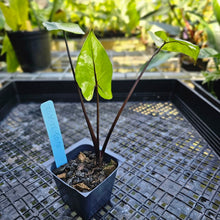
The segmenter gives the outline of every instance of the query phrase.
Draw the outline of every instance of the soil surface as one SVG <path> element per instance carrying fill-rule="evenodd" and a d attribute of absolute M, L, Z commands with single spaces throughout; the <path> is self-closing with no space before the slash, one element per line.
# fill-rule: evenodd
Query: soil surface
<path fill-rule="evenodd" d="M 64 181 L 69 185 L 73 187 L 82 192 L 86 192 L 90 191 L 96 187 L 99 184 L 115 170 L 117 166 L 117 162 L 113 160 L 107 163 L 104 160 L 102 166 L 97 166 L 95 153 L 94 153 L 90 151 L 84 151 L 79 154 L 77 158 L 68 162 L 68 163 L 63 165 L 58 168 L 54 169 L 53 172 L 58 177 Z"/>

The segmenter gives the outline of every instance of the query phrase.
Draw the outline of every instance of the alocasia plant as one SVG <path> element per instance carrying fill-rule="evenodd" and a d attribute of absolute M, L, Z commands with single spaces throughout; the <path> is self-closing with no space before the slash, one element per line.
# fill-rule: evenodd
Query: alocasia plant
<path fill-rule="evenodd" d="M 137 85 L 146 69 L 153 67 L 155 63 L 161 63 L 157 60 L 162 56 L 158 53 L 162 50 L 166 50 L 166 51 L 183 53 L 191 57 L 196 61 L 200 51 L 199 47 L 189 42 L 168 37 L 165 32 L 159 31 L 154 34 L 150 33 L 158 48 L 151 57 L 141 68 L 139 72 L 139 75 L 123 103 L 110 128 L 101 150 L 99 148 L 99 95 L 105 99 L 111 99 L 112 97 L 111 87 L 112 77 L 112 66 L 105 50 L 92 31 L 90 31 L 85 41 L 78 58 L 76 66 L 74 70 L 66 37 L 65 31 L 75 32 L 84 32 L 75 24 L 65 24 L 50 22 L 45 22 L 44 25 L 48 30 L 62 30 L 64 34 L 67 51 L 73 75 L 77 83 L 76 83 L 83 111 L 90 133 L 93 142 L 98 164 L 101 164 L 103 159 L 104 153 L 111 135 L 126 104 L 133 93 Z M 97 113 L 97 134 L 95 134 L 85 109 L 82 94 L 87 101 L 93 98 L 94 93 L 96 93 Z"/>

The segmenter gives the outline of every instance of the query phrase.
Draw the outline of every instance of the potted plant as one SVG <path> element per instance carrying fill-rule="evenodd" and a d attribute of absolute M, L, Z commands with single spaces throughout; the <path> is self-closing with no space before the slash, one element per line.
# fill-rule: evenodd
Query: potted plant
<path fill-rule="evenodd" d="M 220 97 L 220 49 L 218 37 L 216 34 L 217 29 L 218 30 L 220 31 L 220 15 L 219 17 L 220 11 L 220 5 L 219 1 L 215 0 L 212 1 L 213 5 L 213 9 L 216 20 L 214 27 L 203 20 L 200 21 L 204 24 L 204 25 L 206 29 L 208 40 L 208 47 L 201 50 L 200 56 L 206 58 L 212 59 L 213 61 L 214 66 L 207 70 L 202 72 L 204 79 L 202 82 L 194 82 L 194 84 L 196 88 L 196 90 L 200 92 L 208 98 L 208 99 L 219 107 L 220 105 L 220 101 L 219 103 Z"/>
<path fill-rule="evenodd" d="M 35 4 L 33 1 L 23 0 L 9 0 L 9 6 L 2 2 L 0 2 L 0 8 L 4 16 L 7 30 L 4 37 L 3 44 L 2 54 L 6 53 L 6 57 L 7 67 L 8 72 L 15 72 L 19 64 L 24 72 L 33 72 L 47 68 L 50 64 L 51 59 L 50 50 L 50 38 L 49 34 L 41 25 L 35 26 L 41 22 L 38 19 L 40 11 L 36 10 Z M 58 0 L 55 0 L 50 14 L 49 19 L 52 20 L 54 16 L 54 10 L 58 8 Z"/>
<path fill-rule="evenodd" d="M 93 149 L 95 156 L 95 163 L 97 167 L 101 168 L 103 163 L 106 162 L 106 148 L 115 126 L 126 104 L 133 93 L 137 85 L 146 69 L 149 69 L 155 65 L 160 57 L 158 53 L 162 50 L 185 53 L 187 55 L 192 57 L 196 60 L 199 53 L 199 47 L 188 42 L 171 38 L 167 36 L 165 32 L 159 31 L 154 34 L 150 33 L 158 48 L 154 53 L 148 62 L 145 63 L 140 70 L 139 75 L 126 98 L 114 120 L 110 128 L 102 147 L 100 149 L 99 132 L 99 95 L 104 99 L 111 99 L 112 97 L 111 87 L 112 73 L 112 65 L 105 50 L 96 37 L 93 31 L 90 31 L 85 41 L 78 57 L 75 69 L 74 69 L 69 50 L 68 43 L 66 37 L 66 31 L 77 33 L 82 32 L 80 28 L 75 24 L 65 24 L 53 22 L 45 22 L 44 25 L 49 30 L 63 30 L 67 52 L 73 75 L 76 82 L 76 85 L 85 119 L 88 126 L 91 137 L 93 147 L 89 146 L 90 150 Z M 82 194 L 72 187 L 73 184 L 69 185 L 62 180 L 63 175 L 62 170 L 65 170 L 65 166 L 70 166 L 69 162 L 57 168 L 51 161 L 47 163 L 47 167 L 52 173 L 57 183 L 64 201 L 72 208 L 82 215 L 86 219 L 91 217 L 102 205 L 101 201 L 105 202 L 110 198 L 110 194 L 106 195 L 102 190 L 110 192 L 112 188 L 112 185 L 108 188 L 103 187 L 101 183 L 92 190 Z M 93 97 L 95 93 L 97 109 L 96 114 L 97 112 L 96 135 L 91 123 L 87 115 L 83 97 L 89 102 Z M 72 153 L 69 149 L 66 162 L 76 158 L 77 153 L 81 152 L 83 147 L 81 145 L 79 151 Z M 88 202 L 87 200 L 94 192 L 96 190 L 94 202 Z M 89 203 L 94 203 L 93 210 L 89 210 L 86 208 L 91 208 Z M 84 146 L 88 151 L 88 145 Z M 71 198 L 67 199 L 71 193 Z M 53 173 L 59 173 L 58 176 Z M 67 191 L 67 195 L 63 193 Z M 79 198 L 79 202 L 75 200 Z M 113 184 L 114 180 L 110 182 Z M 60 171 L 62 174 L 60 177 Z M 76 194 L 81 194 L 77 196 Z"/>

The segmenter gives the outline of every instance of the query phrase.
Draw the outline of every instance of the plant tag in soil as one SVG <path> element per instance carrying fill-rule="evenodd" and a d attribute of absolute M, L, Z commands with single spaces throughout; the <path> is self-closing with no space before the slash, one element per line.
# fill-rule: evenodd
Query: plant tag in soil
<path fill-rule="evenodd" d="M 41 106 L 40 106 L 42 114 L 47 131 L 52 149 L 53 154 L 56 165 L 57 168 L 66 163 L 67 163 L 67 158 L 65 152 L 64 145 L 60 129 L 56 113 L 53 102 L 50 100 L 41 104 Z"/>

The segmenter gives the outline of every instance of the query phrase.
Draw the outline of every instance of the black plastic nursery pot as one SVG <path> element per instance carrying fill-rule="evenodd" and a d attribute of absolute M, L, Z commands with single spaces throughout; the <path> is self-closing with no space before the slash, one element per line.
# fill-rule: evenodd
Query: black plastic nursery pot
<path fill-rule="evenodd" d="M 40 31 L 33 31 L 29 32 L 27 31 L 21 32 L 23 31 L 13 32 L 8 32 L 8 35 L 11 42 L 15 51 L 17 58 L 20 64 L 23 71 L 26 72 L 34 72 L 45 69 L 49 67 L 51 61 L 50 40 L 49 32 L 42 30 L 38 30 Z"/>
<path fill-rule="evenodd" d="M 193 59 L 183 54 L 181 54 L 180 57 L 180 63 L 182 68 L 187 71 L 197 72 L 204 71 L 207 69 L 208 61 L 203 59 L 201 59 L 199 58 L 196 63 L 197 64 L 195 64 Z"/>
<path fill-rule="evenodd" d="M 81 192 L 74 188 L 69 185 L 59 178 L 52 172 L 56 167 L 54 159 L 47 161 L 44 165 L 52 174 L 54 179 L 56 183 L 61 196 L 64 202 L 69 205 L 70 209 L 76 211 L 82 217 L 85 219 L 89 219 L 101 208 L 110 200 L 111 195 L 117 170 L 120 166 L 124 160 L 123 158 L 118 155 L 114 154 L 113 152 L 107 151 L 104 156 L 104 160 L 108 162 L 112 159 L 118 164 L 116 169 L 102 182 L 96 187 L 92 190 L 88 192 Z M 80 152 L 87 151 L 94 151 L 91 141 L 87 139 L 82 139 L 82 140 L 69 147 L 66 151 L 67 159 L 69 161 L 76 158 Z"/>
<path fill-rule="evenodd" d="M 192 83 L 194 84 L 195 88 L 195 90 L 199 93 L 205 98 L 217 107 L 220 108 L 220 80 L 217 80 L 212 82 L 203 84 L 203 82 L 201 81 L 193 81 Z M 210 92 L 213 91 L 215 95 L 215 96 Z"/>

